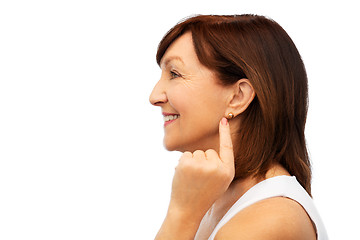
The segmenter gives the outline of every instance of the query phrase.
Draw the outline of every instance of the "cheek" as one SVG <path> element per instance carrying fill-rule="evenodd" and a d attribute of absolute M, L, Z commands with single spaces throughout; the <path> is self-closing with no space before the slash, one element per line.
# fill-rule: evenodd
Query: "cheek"
<path fill-rule="evenodd" d="M 177 99 L 179 99 L 174 106 L 180 115 L 179 127 L 181 127 L 182 135 L 187 138 L 199 136 L 206 136 L 211 135 L 218 132 L 218 124 L 223 115 L 223 110 L 222 106 L 217 99 L 201 92 L 195 93 L 193 91 L 191 95 L 183 94 Z"/>
<path fill-rule="evenodd" d="M 168 150 L 181 150 L 179 151 L 190 150 L 198 147 L 213 148 L 213 139 L 217 136 L 219 129 L 219 121 L 224 115 L 224 108 L 225 104 L 222 104 L 223 100 L 221 95 L 213 89 L 199 88 L 189 88 L 182 86 L 182 87 L 175 88 L 168 92 L 168 100 L 170 105 L 180 116 L 176 124 L 174 124 L 165 129 L 165 133 L 164 144 Z"/>
<path fill-rule="evenodd" d="M 168 92 L 168 97 L 169 103 L 175 111 L 180 114 L 183 119 L 189 124 L 196 124 L 199 128 L 202 125 L 208 125 L 205 123 L 213 123 L 214 121 L 217 123 L 224 116 L 225 112 L 225 102 L 223 98 L 223 93 L 217 89 L 211 88 L 207 88 L 204 86 L 190 87 L 184 84 L 179 85 L 175 88 Z"/>

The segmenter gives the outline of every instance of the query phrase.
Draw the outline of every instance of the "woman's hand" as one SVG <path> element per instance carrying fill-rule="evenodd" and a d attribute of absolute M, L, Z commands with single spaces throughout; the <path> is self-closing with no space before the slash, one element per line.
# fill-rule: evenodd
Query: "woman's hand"
<path fill-rule="evenodd" d="M 211 149 L 204 152 L 199 150 L 192 153 L 188 152 L 183 153 L 176 168 L 173 180 L 170 207 L 174 207 L 178 211 L 190 214 L 193 218 L 197 213 L 201 218 L 205 214 L 214 202 L 226 191 L 234 177 L 234 157 L 229 125 L 226 118 L 223 118 L 219 125 L 219 133 L 220 137 L 219 154 L 214 150 Z"/>
<path fill-rule="evenodd" d="M 187 152 L 183 153 L 176 168 L 172 186 L 172 191 L 168 214 L 162 227 L 160 230 L 156 239 L 168 239 L 169 236 L 172 239 L 193 239 L 196 233 L 202 218 L 212 205 L 228 188 L 234 177 L 235 172 L 234 165 L 234 157 L 229 125 L 227 119 L 223 118 L 219 125 L 219 154 L 214 150 L 202 151 L 198 150 L 193 153 Z M 160 236 L 168 236 L 164 238 L 160 238 Z"/>

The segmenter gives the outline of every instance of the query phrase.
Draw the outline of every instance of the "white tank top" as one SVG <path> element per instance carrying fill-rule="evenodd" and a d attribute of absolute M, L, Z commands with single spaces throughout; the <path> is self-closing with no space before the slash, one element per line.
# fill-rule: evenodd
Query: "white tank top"
<path fill-rule="evenodd" d="M 311 219 L 314 223 L 316 227 L 317 235 L 317 240 L 328 240 L 328 238 L 325 227 L 315 206 L 312 199 L 309 195 L 304 189 L 298 182 L 294 176 L 278 176 L 271 178 L 267 179 L 257 184 L 250 189 L 240 198 L 235 203 L 228 211 L 220 221 L 217 225 L 212 233 L 209 238 L 209 240 L 213 240 L 216 234 L 222 226 L 226 224 L 230 219 L 243 209 L 259 201 L 270 198 L 275 197 L 286 197 L 294 200 L 300 204 L 304 208 Z"/>

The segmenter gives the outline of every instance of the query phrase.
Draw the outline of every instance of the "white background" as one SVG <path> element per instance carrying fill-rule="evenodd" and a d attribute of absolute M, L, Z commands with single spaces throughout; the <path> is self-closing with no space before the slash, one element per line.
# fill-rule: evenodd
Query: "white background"
<path fill-rule="evenodd" d="M 293 39 L 303 58 L 308 72 L 310 92 L 310 106 L 306 133 L 313 166 L 313 196 L 327 228 L 331 239 L 355 239 L 358 228 L 360 194 L 358 190 L 360 100 L 359 93 L 359 5 L 354 1 L 197 1 L 110 1 L 106 0 L 18 1 L 0 1 L 0 239 L 153 239 L 165 215 L 169 199 L 172 176 L 180 153 L 168 152 L 162 146 L 163 129 L 161 111 L 149 104 L 148 97 L 160 74 L 155 58 L 157 44 L 165 33 L 182 18 L 194 14 L 231 14 L 254 13 L 269 16 L 281 24 Z"/>

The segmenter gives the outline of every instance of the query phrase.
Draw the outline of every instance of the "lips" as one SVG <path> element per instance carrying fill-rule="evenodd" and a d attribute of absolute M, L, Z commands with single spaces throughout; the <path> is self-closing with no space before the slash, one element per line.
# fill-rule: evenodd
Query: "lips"
<path fill-rule="evenodd" d="M 180 117 L 178 116 L 180 115 L 166 115 L 168 116 L 164 116 L 164 120 L 165 122 L 174 120 Z"/>
<path fill-rule="evenodd" d="M 165 126 L 169 124 L 179 118 L 180 116 L 179 114 L 169 113 L 163 113 L 164 119 L 165 124 L 164 122 L 164 124 Z"/>

